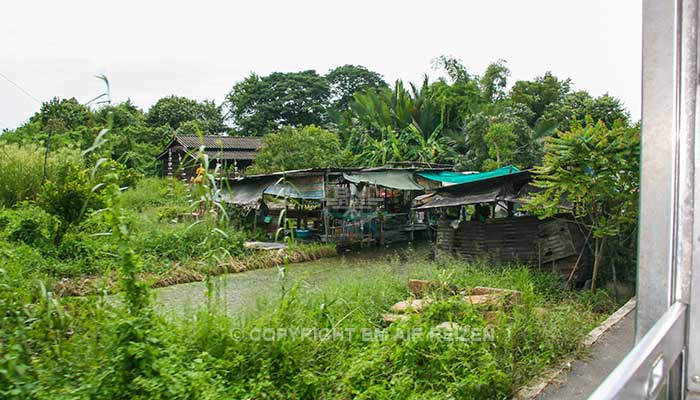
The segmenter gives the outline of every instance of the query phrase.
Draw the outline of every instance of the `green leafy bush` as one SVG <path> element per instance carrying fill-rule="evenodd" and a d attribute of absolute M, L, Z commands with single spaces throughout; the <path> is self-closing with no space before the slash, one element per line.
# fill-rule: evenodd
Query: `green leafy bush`
<path fill-rule="evenodd" d="M 26 205 L 15 209 L 10 209 L 0 210 L 0 238 L 12 242 L 19 242 L 39 248 L 44 248 L 52 242 L 56 231 L 58 221 L 42 209 L 35 206 Z"/>
<path fill-rule="evenodd" d="M 38 198 L 37 203 L 49 213 L 57 217 L 60 222 L 58 234 L 56 238 L 58 244 L 68 227 L 79 223 L 88 215 L 88 211 L 98 209 L 103 206 L 102 200 L 97 192 L 93 190 L 95 186 L 93 181 L 85 170 L 78 165 L 68 163 L 54 181 L 47 181 L 43 186 Z"/>
<path fill-rule="evenodd" d="M 158 208 L 157 218 L 159 222 L 164 222 L 179 221 L 183 215 L 190 211 L 190 208 L 185 206 L 165 206 Z"/>

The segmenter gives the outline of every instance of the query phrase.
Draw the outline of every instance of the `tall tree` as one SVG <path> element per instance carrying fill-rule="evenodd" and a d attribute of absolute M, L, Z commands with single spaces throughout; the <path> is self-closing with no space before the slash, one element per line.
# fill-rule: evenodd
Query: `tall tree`
<path fill-rule="evenodd" d="M 146 121 L 148 125 L 153 127 L 168 126 L 173 130 L 178 129 L 181 124 L 190 121 L 195 121 L 203 132 L 207 134 L 214 134 L 225 132 L 227 128 L 224 123 L 224 119 L 221 108 L 211 101 L 206 100 L 201 102 L 184 97 L 176 96 L 172 95 L 158 100 L 149 110 L 147 114 Z"/>
<path fill-rule="evenodd" d="M 569 93 L 571 83 L 570 79 L 562 80 L 558 78 L 548 71 L 542 77 L 538 77 L 531 81 L 517 81 L 511 89 L 510 98 L 512 102 L 522 104 L 526 106 L 534 113 L 528 122 L 531 127 L 535 126 L 544 113 L 547 107 L 551 104 L 561 101 L 567 93 Z"/>
<path fill-rule="evenodd" d="M 495 116 L 485 112 L 480 112 L 471 117 L 465 128 L 465 138 L 467 150 L 464 157 L 459 158 L 459 167 L 466 169 L 492 169 L 495 164 L 503 164 L 494 161 L 495 154 L 494 146 L 504 148 L 504 142 L 508 144 L 506 163 L 511 163 L 523 168 L 529 168 L 539 163 L 541 159 L 543 137 L 534 129 L 529 126 L 528 122 L 532 117 L 532 110 L 521 104 L 514 104 L 503 107 Z"/>
<path fill-rule="evenodd" d="M 513 131 L 513 125 L 506 123 L 493 123 L 489 128 L 484 138 L 487 145 L 490 158 L 484 161 L 484 170 L 490 170 L 499 168 L 505 165 L 513 163 L 516 147 L 516 142 L 517 138 Z"/>
<path fill-rule="evenodd" d="M 505 64 L 505 60 L 502 59 L 490 64 L 485 71 L 483 76 L 479 79 L 481 88 L 485 101 L 489 103 L 494 103 L 504 99 L 507 95 L 506 91 L 507 81 L 510 75 L 510 71 Z"/>
<path fill-rule="evenodd" d="M 2 140 L 9 143 L 43 143 L 51 150 L 66 146 L 80 147 L 84 148 L 92 143 L 100 129 L 94 113 L 90 108 L 80 103 L 74 98 L 66 99 L 54 98 L 49 101 L 43 103 L 39 111 L 32 116 L 28 122 L 14 130 L 3 133 Z"/>
<path fill-rule="evenodd" d="M 341 112 L 349 109 L 349 104 L 353 99 L 353 95 L 357 92 L 388 87 L 386 83 L 381 75 L 362 66 L 351 65 L 347 64 L 336 68 L 330 71 L 325 77 L 329 84 L 332 103 L 334 109 Z"/>
<path fill-rule="evenodd" d="M 629 112 L 625 110 L 620 100 L 606 94 L 597 98 L 593 98 L 590 94 L 585 91 L 577 91 L 567 95 L 559 102 L 550 104 L 547 108 L 542 118 L 547 123 L 551 123 L 552 126 L 562 131 L 567 131 L 571 129 L 574 120 L 585 125 L 587 115 L 595 122 L 602 121 L 608 128 L 612 128 L 617 121 L 621 122 L 624 125 L 630 125 L 630 117 Z"/>
<path fill-rule="evenodd" d="M 277 130 L 284 125 L 300 126 L 307 125 L 324 125 L 327 119 L 327 111 L 330 94 L 330 88 L 326 79 L 312 70 L 287 73 L 276 72 L 264 77 L 252 74 L 241 82 L 235 84 L 226 99 L 232 121 L 236 128 L 246 135 L 260 135 Z"/>
<path fill-rule="evenodd" d="M 78 102 L 75 98 L 65 99 L 60 99 L 56 97 L 47 102 L 42 103 L 40 111 L 31 118 L 40 122 L 42 130 L 49 131 L 56 133 L 62 133 L 67 131 L 74 130 L 82 126 L 92 125 L 94 121 L 94 115 L 88 107 Z"/>

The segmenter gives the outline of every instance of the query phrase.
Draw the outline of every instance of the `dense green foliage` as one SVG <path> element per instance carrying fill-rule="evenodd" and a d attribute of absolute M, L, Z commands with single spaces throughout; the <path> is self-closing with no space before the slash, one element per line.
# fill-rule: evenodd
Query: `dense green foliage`
<path fill-rule="evenodd" d="M 110 229 L 103 214 L 94 212 L 105 207 L 104 192 L 98 194 L 91 192 L 92 184 L 83 180 L 79 180 L 57 187 L 47 185 L 46 198 L 38 202 L 38 206 L 24 206 L 14 209 L 0 209 L 0 249 L 5 248 L 9 252 L 2 255 L 23 264 L 25 269 L 40 272 L 54 279 L 100 274 L 115 268 L 113 249 L 115 244 L 111 237 L 103 235 Z M 193 221 L 185 217 L 192 211 L 185 199 L 185 189 L 178 183 L 173 190 L 181 194 L 177 197 L 169 195 L 168 184 L 161 180 L 151 179 L 139 182 L 137 187 L 126 191 L 124 201 L 127 206 L 122 213 L 122 218 L 128 222 L 134 242 L 133 247 L 146 263 L 145 268 L 146 272 L 162 274 L 181 264 L 197 264 L 213 249 L 222 249 L 232 256 L 243 255 L 243 242 L 249 235 L 235 228 L 219 227 L 225 235 L 209 235 L 211 228 L 202 223 L 193 225 Z"/>
<path fill-rule="evenodd" d="M 348 158 L 344 152 L 337 134 L 313 125 L 309 125 L 299 129 L 288 126 L 284 127 L 277 132 L 264 136 L 264 146 L 255 157 L 255 164 L 247 172 L 251 174 L 256 174 L 298 169 L 342 166 L 346 163 Z"/>
<path fill-rule="evenodd" d="M 358 92 L 365 92 L 372 89 L 377 89 L 387 87 L 387 85 L 380 74 L 369 70 L 362 66 L 348 65 L 344 65 L 331 70 L 325 77 L 330 85 L 331 93 L 332 108 L 337 112 L 347 111 L 353 99 L 354 94 Z"/>
<path fill-rule="evenodd" d="M 246 135 L 262 135 L 276 130 L 285 125 L 323 125 L 327 120 L 327 109 L 330 96 L 330 87 L 328 81 L 313 70 L 308 71 L 285 73 L 276 72 L 264 77 L 254 74 L 234 85 L 227 97 L 227 102 L 235 127 Z"/>
<path fill-rule="evenodd" d="M 576 124 L 570 132 L 562 132 L 556 137 L 549 138 L 545 144 L 546 152 L 542 165 L 535 169 L 536 177 L 533 184 L 543 190 L 535 195 L 527 208 L 544 217 L 554 216 L 562 207 L 570 209 L 578 220 L 588 228 L 595 240 L 595 262 L 591 289 L 596 290 L 596 279 L 605 247 L 606 239 L 634 229 L 637 221 L 640 163 L 640 136 L 639 127 L 624 126 L 618 121 L 610 130 L 602 120 L 595 124 L 589 117 L 586 121 L 586 127 Z"/>
<path fill-rule="evenodd" d="M 21 145 L 11 144 L 9 145 L 0 145 L 0 185 L 0 207 L 11 207 L 23 200 L 35 200 L 45 179 L 52 180 L 56 179 L 66 163 L 81 163 L 80 153 L 70 148 L 65 148 L 58 152 L 50 154 L 46 157 L 45 150 L 33 144 Z"/>
<path fill-rule="evenodd" d="M 58 157 L 65 148 L 89 149 L 102 130 L 109 127 L 105 142 L 98 152 L 90 153 L 89 157 L 96 159 L 103 157 L 111 158 L 140 173 L 154 175 L 159 171 L 155 158 L 162 150 L 165 144 L 171 139 L 175 129 L 183 133 L 192 133 L 196 130 L 209 134 L 225 133 L 227 128 L 223 125 L 223 118 L 220 108 L 209 102 L 201 102 L 179 97 L 172 96 L 159 100 L 146 114 L 129 101 L 114 105 L 105 105 L 95 110 L 81 104 L 74 99 L 55 99 L 43 104 L 39 112 L 30 118 L 28 122 L 12 131 L 4 131 L 0 137 L 0 143 L 13 143 L 40 146 L 52 156 Z"/>
<path fill-rule="evenodd" d="M 224 118 L 220 107 L 209 101 L 200 102 L 183 97 L 171 96 L 159 100 L 149 109 L 146 121 L 149 125 L 154 127 L 167 126 L 176 131 L 183 127 L 183 123 L 192 122 L 196 123 L 203 133 L 208 134 L 214 134 L 226 132 L 227 128 L 224 124 Z"/>

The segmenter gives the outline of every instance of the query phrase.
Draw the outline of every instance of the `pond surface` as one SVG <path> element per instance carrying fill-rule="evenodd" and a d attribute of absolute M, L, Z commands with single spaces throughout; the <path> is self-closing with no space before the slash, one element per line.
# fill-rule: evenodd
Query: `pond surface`
<path fill-rule="evenodd" d="M 288 289 L 299 283 L 301 291 L 312 291 L 323 287 L 326 283 L 363 274 L 371 279 L 372 273 L 381 267 L 387 267 L 382 261 L 397 257 L 406 258 L 406 254 L 415 259 L 425 259 L 429 254 L 431 249 L 430 245 L 421 245 L 408 253 L 409 246 L 405 243 L 403 246 L 380 249 L 366 249 L 361 252 L 353 251 L 340 256 L 308 262 L 285 265 L 283 274 L 277 267 L 223 275 L 211 279 L 214 290 L 213 301 L 229 315 L 244 313 L 253 310 L 258 302 L 274 301 L 280 297 L 283 285 Z M 206 305 L 206 284 L 202 281 L 156 289 L 156 304 L 160 311 L 182 316 L 192 313 Z M 398 267 L 396 274 L 408 274 L 407 270 Z"/>

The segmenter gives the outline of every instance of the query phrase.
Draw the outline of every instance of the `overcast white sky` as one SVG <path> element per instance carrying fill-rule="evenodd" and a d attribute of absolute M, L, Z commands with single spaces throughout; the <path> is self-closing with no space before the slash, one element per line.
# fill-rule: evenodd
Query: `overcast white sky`
<path fill-rule="evenodd" d="M 424 72 L 437 77 L 430 60 L 444 53 L 462 59 L 469 71 L 480 75 L 491 60 L 505 59 L 512 72 L 510 84 L 519 79 L 532 79 L 550 69 L 556 76 L 573 79 L 575 89 L 585 89 L 597 96 L 606 92 L 621 99 L 637 120 L 641 105 L 641 0 L 620 0 L 382 1 L 377 0 L 329 1 L 185 1 L 21 1 L 2 1 L 0 11 L 0 128 L 14 128 L 28 119 L 40 106 L 39 102 L 57 97 L 74 97 L 83 102 L 103 92 L 103 84 L 92 76 L 105 73 L 111 81 L 113 102 L 129 99 L 145 110 L 159 98 L 172 94 L 221 102 L 233 84 L 249 74 L 316 69 L 320 74 L 342 64 L 359 64 L 382 74 L 389 83 L 398 78 L 411 81 L 420 81 Z M 23 88 L 29 96 L 7 81 L 3 75 Z"/>

